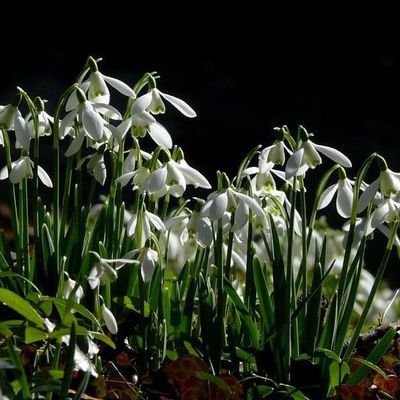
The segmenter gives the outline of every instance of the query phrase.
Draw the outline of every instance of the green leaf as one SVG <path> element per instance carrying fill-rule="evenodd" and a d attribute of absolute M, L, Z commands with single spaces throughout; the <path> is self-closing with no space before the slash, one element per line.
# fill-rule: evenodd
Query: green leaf
<path fill-rule="evenodd" d="M 239 296 L 237 292 L 232 286 L 230 282 L 225 278 L 224 281 L 224 289 L 239 313 L 245 329 L 249 337 L 251 344 L 254 348 L 259 348 L 259 337 L 257 329 L 253 321 L 251 316 L 243 302 Z"/>
<path fill-rule="evenodd" d="M 274 318 L 273 317 L 273 310 L 269 293 L 266 280 L 259 261 L 255 255 L 253 266 L 254 281 L 256 289 L 259 302 L 260 314 L 260 319 L 263 325 L 265 333 L 265 336 L 267 336 L 271 329 L 273 325 Z"/>
<path fill-rule="evenodd" d="M 294 387 L 290 385 L 282 384 L 283 387 L 287 388 L 288 392 L 288 396 L 295 400 L 311 400 L 301 392 L 300 389 Z"/>
<path fill-rule="evenodd" d="M 8 352 L 12 361 L 14 365 L 20 372 L 20 376 L 17 381 L 21 388 L 22 392 L 23 400 L 29 400 L 32 398 L 30 390 L 28 381 L 25 370 L 22 364 L 20 354 L 18 354 L 10 338 L 6 340 L 7 344 Z"/>
<path fill-rule="evenodd" d="M 256 360 L 255 356 L 244 350 L 238 347 L 236 347 L 235 350 L 235 357 L 247 363 L 254 364 L 254 365 L 256 364 Z"/>
<path fill-rule="evenodd" d="M 0 271 L 0 278 L 3 277 L 9 277 L 21 279 L 23 280 L 31 286 L 37 293 L 41 294 L 41 293 L 38 287 L 28 279 L 17 273 L 10 271 Z"/>
<path fill-rule="evenodd" d="M 48 334 L 44 331 L 31 326 L 27 326 L 25 330 L 25 343 L 28 344 L 43 340 L 47 338 Z"/>
<path fill-rule="evenodd" d="M 362 366 L 352 373 L 347 382 L 347 383 L 351 385 L 355 385 L 362 381 L 368 373 L 370 368 L 378 372 L 383 376 L 386 376 L 381 369 L 376 370 L 376 365 L 378 362 L 386 352 L 391 344 L 396 331 L 395 327 L 391 327 L 377 344 L 366 359 L 362 361 Z"/>
<path fill-rule="evenodd" d="M 75 395 L 72 400 L 79 400 L 83 397 L 82 396 L 86 390 L 90 377 L 90 371 L 87 371 L 82 380 L 79 386 L 77 391 L 76 391 Z"/>
<path fill-rule="evenodd" d="M 217 387 L 227 393 L 231 393 L 231 389 L 230 388 L 224 380 L 218 377 L 202 371 L 197 371 L 195 375 L 200 380 L 205 380 L 215 384 Z"/>
<path fill-rule="evenodd" d="M 45 328 L 44 320 L 42 318 L 34 308 L 24 299 L 10 290 L 4 288 L 0 288 L 0 301 L 24 317 L 28 320 L 40 327 Z"/>
<path fill-rule="evenodd" d="M 353 358 L 353 360 L 357 361 L 369 368 L 380 374 L 384 379 L 387 379 L 388 377 L 386 373 L 379 367 L 377 365 L 370 362 L 365 359 L 357 358 Z"/>
<path fill-rule="evenodd" d="M 70 337 L 68 349 L 66 353 L 66 359 L 64 371 L 64 374 L 60 391 L 60 399 L 67 399 L 68 391 L 71 385 L 72 373 L 74 366 L 74 360 L 76 341 L 76 333 L 75 324 L 73 323 L 71 327 L 70 333 Z"/>
<path fill-rule="evenodd" d="M 96 317 L 86 308 L 82 305 L 77 303 L 72 302 L 72 309 L 79 314 L 86 318 L 97 326 L 100 327 L 100 325 Z M 43 296 L 42 299 L 44 301 L 49 301 L 55 304 L 64 308 L 68 306 L 68 299 L 59 298 L 55 297 L 51 297 Z"/>
<path fill-rule="evenodd" d="M 268 386 L 262 385 L 257 385 L 259 386 L 249 388 L 249 389 L 246 393 L 246 400 L 261 400 L 265 398 L 275 391 L 274 390 L 274 389 Z"/>
<path fill-rule="evenodd" d="M 346 363 L 339 363 L 333 360 L 329 366 L 329 368 L 330 386 L 334 388 L 341 384 L 346 376 L 350 374 L 350 370 L 348 364 Z"/>
<path fill-rule="evenodd" d="M 88 334 L 99 340 L 103 342 L 109 346 L 114 349 L 116 349 L 116 346 L 112 339 L 105 335 L 98 332 L 88 331 Z"/>
<path fill-rule="evenodd" d="M 332 351 L 331 350 L 319 347 L 316 350 L 317 353 L 323 353 L 326 357 L 335 361 L 338 363 L 341 363 L 341 359 L 337 354 Z"/>

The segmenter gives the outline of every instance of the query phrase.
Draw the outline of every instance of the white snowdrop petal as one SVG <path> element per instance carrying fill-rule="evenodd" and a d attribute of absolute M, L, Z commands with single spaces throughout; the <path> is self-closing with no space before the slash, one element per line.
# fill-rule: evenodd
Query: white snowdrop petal
<path fill-rule="evenodd" d="M 189 218 L 189 216 L 187 215 L 181 215 L 173 217 L 172 217 L 168 219 L 165 223 L 165 226 L 166 230 L 167 230 L 181 223 L 187 222 Z"/>
<path fill-rule="evenodd" d="M 96 112 L 87 101 L 82 111 L 82 122 L 86 132 L 93 140 L 98 141 L 102 138 L 103 132 L 103 126 L 104 122 L 100 115 Z"/>
<path fill-rule="evenodd" d="M 146 217 L 155 228 L 159 231 L 165 231 L 165 226 L 161 219 L 155 214 L 151 213 L 152 212 L 145 211 L 145 215 Z"/>
<path fill-rule="evenodd" d="M 98 112 L 108 118 L 115 120 L 122 120 L 122 116 L 118 110 L 114 107 L 108 104 L 102 103 L 95 103 L 94 105 L 93 103 L 93 108 Z"/>
<path fill-rule="evenodd" d="M 187 117 L 192 118 L 196 117 L 196 112 L 184 101 L 174 96 L 169 95 L 161 92 L 159 92 L 163 98 L 169 102 L 171 104 L 184 115 Z"/>
<path fill-rule="evenodd" d="M 333 148 L 326 146 L 320 145 L 313 143 L 312 143 L 317 150 L 335 162 L 343 166 L 344 167 L 349 168 L 353 167 L 351 162 L 344 154 L 337 150 Z"/>
<path fill-rule="evenodd" d="M 137 223 L 137 216 L 135 213 L 129 221 L 128 220 L 127 227 L 127 232 L 128 236 L 132 236 L 135 232 Z"/>
<path fill-rule="evenodd" d="M 79 135 L 73 139 L 66 152 L 65 151 L 65 156 L 69 157 L 73 155 L 78 152 L 82 145 L 85 138 L 84 134 L 81 134 Z"/>
<path fill-rule="evenodd" d="M 68 134 L 69 134 L 73 127 L 72 128 L 73 123 L 78 111 L 77 110 L 73 110 L 68 114 L 63 119 L 60 124 L 59 131 L 59 135 L 60 139 L 62 139 Z"/>
<path fill-rule="evenodd" d="M 378 178 L 369 185 L 364 191 L 360 197 L 358 201 L 357 212 L 359 213 L 363 211 L 374 197 L 376 192 L 377 192 L 379 185 L 379 178 Z"/>
<path fill-rule="evenodd" d="M 94 175 L 96 180 L 97 180 L 103 187 L 106 180 L 107 174 L 107 172 L 103 157 L 101 157 L 101 158 L 96 164 L 94 170 Z"/>
<path fill-rule="evenodd" d="M 164 167 L 156 170 L 151 173 L 149 177 L 149 181 L 148 190 L 150 194 L 157 192 L 163 188 L 166 184 L 167 173 L 167 169 L 168 168 Z"/>
<path fill-rule="evenodd" d="M 202 244 L 207 247 L 210 247 L 213 241 L 213 238 L 211 226 L 208 224 L 204 218 L 200 218 L 198 222 L 198 238 L 201 244 Z"/>
<path fill-rule="evenodd" d="M 318 206 L 318 210 L 322 209 L 328 206 L 331 202 L 337 190 L 338 186 L 338 184 L 334 184 L 325 189 L 320 198 L 320 200 Z"/>
<path fill-rule="evenodd" d="M 212 188 L 208 180 L 199 172 L 195 169 L 189 166 L 186 162 L 183 161 L 179 163 L 175 163 L 175 164 L 180 171 L 184 176 L 187 184 L 192 184 L 195 188 L 200 187 L 207 189 L 208 189 Z"/>
<path fill-rule="evenodd" d="M 167 149 L 171 149 L 173 145 L 171 137 L 167 130 L 160 124 L 156 122 L 152 122 L 149 126 L 148 130 L 151 137 L 157 144 L 166 147 Z"/>
<path fill-rule="evenodd" d="M 228 197 L 226 192 L 225 192 L 218 194 L 211 202 L 208 211 L 209 216 L 212 221 L 216 220 L 222 217 L 227 208 L 228 202 Z"/>
<path fill-rule="evenodd" d="M 10 173 L 10 179 L 11 183 L 16 184 L 21 182 L 24 178 L 31 177 L 33 175 L 30 163 L 28 157 L 21 157 L 15 164 Z"/>
<path fill-rule="evenodd" d="M 239 202 L 239 204 L 237 208 L 235 213 L 234 224 L 232 227 L 232 232 L 236 232 L 243 228 L 249 220 L 249 209 L 248 205 L 244 202 Z"/>
<path fill-rule="evenodd" d="M 38 176 L 44 185 L 50 188 L 54 187 L 53 186 L 52 181 L 50 177 L 47 173 L 42 167 L 38 165 Z"/>
<path fill-rule="evenodd" d="M 261 217 L 264 217 L 265 215 L 264 211 L 259 204 L 256 199 L 244 194 L 235 191 L 234 193 L 236 197 L 237 197 L 242 201 L 248 205 L 255 213 L 257 215 Z"/>
<path fill-rule="evenodd" d="M 120 183 L 122 187 L 126 186 L 132 178 L 136 175 L 136 171 L 134 171 L 122 175 L 115 180 L 115 181 L 117 184 Z"/>
<path fill-rule="evenodd" d="M 132 115 L 136 115 L 144 113 L 145 111 L 149 106 L 151 102 L 152 96 L 150 92 L 136 99 L 133 104 L 131 109 L 131 113 Z M 155 120 L 154 117 L 153 120 Z"/>
<path fill-rule="evenodd" d="M 285 179 L 287 180 L 294 177 L 297 174 L 300 167 L 304 152 L 304 151 L 303 147 L 293 153 L 289 158 L 286 165 L 285 174 Z"/>
<path fill-rule="evenodd" d="M 337 195 L 336 204 L 337 210 L 340 216 L 344 218 L 350 218 L 353 204 L 353 192 L 351 187 L 348 183 L 344 182 L 345 183 L 339 183 Z"/>
<path fill-rule="evenodd" d="M 371 227 L 373 228 L 377 228 L 377 227 L 385 222 L 387 217 L 389 213 L 389 206 L 387 202 L 383 204 L 372 213 L 371 218 Z"/>
<path fill-rule="evenodd" d="M 0 180 L 4 180 L 8 178 L 8 168 L 9 167 L 5 166 L 0 170 Z"/>
<path fill-rule="evenodd" d="M 117 322 L 114 316 L 110 310 L 103 304 L 102 307 L 102 316 L 106 326 L 110 333 L 115 335 L 118 331 L 118 327 Z"/>
<path fill-rule="evenodd" d="M 136 98 L 136 95 L 134 91 L 128 85 L 123 82 L 119 80 L 102 74 L 102 76 L 107 83 L 119 92 L 127 97 Z"/>
<path fill-rule="evenodd" d="M 25 120 L 25 119 L 20 116 L 16 116 L 14 120 L 14 126 L 16 137 L 17 140 L 22 147 L 28 152 L 29 152 L 30 142 L 31 137 L 28 126 Z"/>

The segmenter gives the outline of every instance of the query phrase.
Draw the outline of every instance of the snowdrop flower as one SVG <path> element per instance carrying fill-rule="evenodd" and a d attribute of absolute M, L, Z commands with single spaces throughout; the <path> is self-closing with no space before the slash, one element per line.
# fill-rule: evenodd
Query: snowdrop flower
<path fill-rule="evenodd" d="M 139 257 L 139 259 L 141 267 L 141 274 L 144 282 L 146 283 L 150 281 L 152 277 L 156 267 L 156 265 L 158 261 L 158 255 L 157 251 L 154 250 L 149 247 L 145 246 L 141 251 Z"/>
<path fill-rule="evenodd" d="M 179 111 L 188 118 L 192 118 L 196 117 L 196 113 L 187 103 L 180 99 L 162 92 L 156 88 L 156 83 L 155 79 L 152 75 L 148 75 L 149 80 L 148 81 L 151 88 L 150 92 L 151 98 L 149 105 L 147 106 L 147 110 L 153 114 L 165 113 L 165 105 L 163 99 L 167 101 L 175 107 Z"/>
<path fill-rule="evenodd" d="M 118 327 L 117 322 L 114 316 L 111 311 L 107 308 L 105 304 L 103 303 L 101 307 L 101 311 L 102 317 L 106 326 L 110 333 L 114 335 L 118 333 Z"/>
<path fill-rule="evenodd" d="M 387 165 L 384 159 L 379 156 L 378 161 L 381 167 L 381 171 L 379 177 L 368 186 L 360 197 L 358 204 L 358 213 L 364 210 L 375 196 L 379 188 L 383 197 L 389 197 L 397 194 L 400 190 L 400 174 L 390 170 Z"/>
<path fill-rule="evenodd" d="M 141 231 L 139 235 L 137 231 L 139 227 L 138 220 L 138 214 L 134 214 L 130 219 L 127 225 L 127 233 L 129 237 L 135 234 L 135 238 L 141 237 L 141 243 L 138 243 L 138 247 L 142 247 L 146 241 L 150 238 L 151 230 L 152 225 L 156 230 L 161 232 L 165 231 L 165 226 L 161 219 L 156 215 L 146 210 L 141 214 Z"/>
<path fill-rule="evenodd" d="M 20 115 L 18 108 L 21 99 L 21 95 L 17 95 L 13 101 L 13 102 L 5 106 L 0 106 L 0 129 L 10 130 L 14 128 L 14 121 L 15 117 Z M 0 144 L 4 146 L 2 134 L 0 137 Z"/>
<path fill-rule="evenodd" d="M 303 128 L 301 131 L 301 138 L 302 142 L 301 147 L 290 156 L 286 165 L 286 179 L 289 179 L 295 176 L 303 175 L 309 168 L 313 169 L 318 165 L 322 163 L 322 160 L 319 152 L 323 154 L 335 162 L 346 168 L 350 168 L 352 165 L 351 161 L 342 153 L 333 148 L 316 144 L 309 139 L 310 135 Z"/>
<path fill-rule="evenodd" d="M 44 136 L 48 136 L 52 134 L 52 130 L 51 126 L 54 122 L 54 118 L 48 114 L 45 110 L 45 101 L 40 98 L 41 97 L 36 97 L 34 101 L 38 114 L 37 113 L 38 123 L 38 137 Z M 29 131 L 31 132 L 31 137 L 34 138 L 35 136 L 35 128 L 33 119 L 31 114 L 28 115 L 26 119 Z"/>
<path fill-rule="evenodd" d="M 252 210 L 257 215 L 261 217 L 265 217 L 265 213 L 255 198 L 249 196 L 239 192 L 232 188 L 228 188 L 222 191 L 212 193 L 208 196 L 208 200 L 203 207 L 201 213 L 201 217 L 209 217 L 212 222 L 223 217 L 226 212 L 230 212 L 235 210 L 238 214 L 236 219 L 243 221 L 248 215 L 248 208 Z M 237 229 L 240 223 L 235 224 L 235 229 Z M 244 205 L 239 206 L 242 202 Z"/>
<path fill-rule="evenodd" d="M 135 92 L 125 83 L 117 79 L 102 74 L 98 69 L 97 62 L 91 57 L 89 57 L 88 62 L 90 70 L 89 78 L 80 85 L 80 89 L 85 93 L 87 93 L 88 98 L 91 102 L 96 103 L 109 104 L 110 100 L 110 93 L 107 84 L 114 88 L 123 95 L 132 98 L 136 98 Z M 66 104 L 66 112 L 70 111 L 74 109 L 78 106 L 79 102 L 77 95 L 74 91 L 70 96 Z"/>
<path fill-rule="evenodd" d="M 76 117 L 77 117 L 82 126 L 84 136 L 78 134 L 75 139 L 80 141 L 81 145 L 85 136 L 97 142 L 101 141 L 103 138 L 104 130 L 106 123 L 103 118 L 102 115 L 111 119 L 120 120 L 123 118 L 117 109 L 107 104 L 99 103 L 94 103 L 88 100 L 87 99 L 83 91 L 77 87 L 74 93 L 76 93 L 79 102 L 75 108 L 74 108 L 65 116 L 60 125 L 60 130 L 59 135 L 62 140 L 67 134 L 72 134 L 74 131 L 74 122 Z"/>
<path fill-rule="evenodd" d="M 211 186 L 206 178 L 199 172 L 190 166 L 183 160 L 177 162 L 173 160 L 169 160 L 164 166 L 152 172 L 148 178 L 148 186 L 147 191 L 158 199 L 168 193 L 175 197 L 181 197 L 186 189 L 186 184 L 192 184 L 195 188 L 200 187 L 210 189 Z"/>
<path fill-rule="evenodd" d="M 106 165 L 104 161 L 104 155 L 103 151 L 99 151 L 88 156 L 84 157 L 77 165 L 78 170 L 86 160 L 89 160 L 87 164 L 87 169 L 91 175 L 95 177 L 96 181 L 100 183 L 103 187 L 107 177 L 107 170 Z"/>
<path fill-rule="evenodd" d="M 172 139 L 165 127 L 158 123 L 148 110 L 147 110 L 151 102 L 152 97 L 151 93 L 148 93 L 136 99 L 132 105 L 130 118 L 121 123 L 118 128 L 121 133 L 120 141 L 124 137 L 130 128 L 133 128 L 133 135 L 136 137 L 144 137 L 147 132 L 154 141 L 154 142 L 169 149 L 172 148 Z"/>
<path fill-rule="evenodd" d="M 98 256 L 98 260 L 92 268 L 87 279 L 92 290 L 98 287 L 101 283 L 101 285 L 107 282 L 111 282 L 117 280 L 117 273 L 114 268 L 112 268 L 110 264 L 103 259 Z"/>
<path fill-rule="evenodd" d="M 372 213 L 369 221 L 370 225 L 367 229 L 366 233 L 367 235 L 371 233 L 373 229 L 379 227 L 385 223 L 392 222 L 400 218 L 400 202 L 396 200 L 392 197 L 388 197 L 383 200 L 376 210 Z"/>
<path fill-rule="evenodd" d="M 335 194 L 337 194 L 336 201 L 336 208 L 340 216 L 344 218 L 350 218 L 352 209 L 353 201 L 353 186 L 354 182 L 348 179 L 343 169 L 339 170 L 340 177 L 337 183 L 328 187 L 322 194 L 318 206 L 318 211 L 328 206 L 332 200 Z"/>
<path fill-rule="evenodd" d="M 74 359 L 74 370 L 80 370 L 84 372 L 90 372 L 92 376 L 96 378 L 98 374 L 94 365 L 91 361 L 96 354 L 98 354 L 99 350 L 98 346 L 94 343 L 92 339 L 86 336 L 87 344 L 87 352 L 83 352 L 81 348 L 77 345 L 75 346 Z M 70 342 L 70 335 L 66 335 L 62 337 L 62 342 L 68 346 Z"/>
<path fill-rule="evenodd" d="M 29 156 L 21 156 L 19 160 L 12 162 L 10 175 L 8 175 L 8 167 L 3 167 L 0 172 L 0 180 L 4 180 L 9 176 L 11 183 L 16 184 L 20 183 L 24 179 L 33 178 L 33 169 L 34 164 Z M 51 188 L 53 187 L 51 179 L 47 173 L 43 168 L 38 165 L 38 176 L 44 185 Z"/>
<path fill-rule="evenodd" d="M 68 273 L 64 272 L 65 277 L 64 279 L 64 283 L 62 295 L 63 298 L 68 299 L 75 288 L 77 285 L 77 288 L 74 293 L 73 295 L 74 297 L 74 301 L 79 304 L 82 297 L 83 297 L 84 293 L 82 286 L 77 284 L 77 282 L 69 277 Z"/>
<path fill-rule="evenodd" d="M 267 147 L 260 152 L 258 159 L 258 165 L 260 173 L 264 173 L 270 169 L 275 165 L 284 165 L 285 161 L 285 149 L 289 154 L 293 153 L 288 149 L 284 143 L 284 133 L 282 128 L 273 128 L 277 134 L 277 138 L 272 145 Z"/>

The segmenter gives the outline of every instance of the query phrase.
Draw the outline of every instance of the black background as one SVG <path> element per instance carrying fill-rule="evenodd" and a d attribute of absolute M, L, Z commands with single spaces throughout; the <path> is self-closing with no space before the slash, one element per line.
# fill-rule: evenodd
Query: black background
<path fill-rule="evenodd" d="M 283 2 L 280 10 L 262 9 L 252 3 L 220 4 L 192 4 L 132 4 L 133 11 L 115 2 L 102 5 L 66 5 L 49 17 L 37 9 L 21 18 L 19 9 L 8 18 L 12 23 L 4 32 L 1 47 L 0 104 L 6 104 L 13 98 L 16 84 L 31 93 L 49 99 L 50 110 L 62 89 L 73 82 L 88 55 L 104 58 L 100 70 L 132 84 L 146 71 L 158 71 L 161 76 L 159 89 L 185 99 L 198 113 L 198 119 L 187 119 L 171 108 L 159 119 L 169 130 L 175 143 L 183 147 L 188 161 L 213 181 L 216 170 L 222 170 L 233 176 L 241 158 L 250 148 L 258 144 L 269 145 L 273 139 L 272 128 L 286 123 L 294 131 L 299 123 L 316 135 L 315 142 L 339 148 L 350 157 L 356 168 L 372 152 L 377 151 L 387 158 L 390 167 L 396 171 L 400 170 L 399 149 L 399 59 L 395 10 L 359 9 L 353 14 L 347 9 L 335 9 L 326 3 L 323 10 L 298 10 Z M 14 37 L 17 30 L 23 39 Z"/>

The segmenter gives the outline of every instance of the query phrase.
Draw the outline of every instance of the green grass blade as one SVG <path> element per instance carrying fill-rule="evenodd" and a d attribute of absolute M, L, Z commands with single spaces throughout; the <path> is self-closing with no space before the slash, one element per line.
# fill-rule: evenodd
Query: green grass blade
<path fill-rule="evenodd" d="M 382 375 L 382 372 L 371 366 L 375 366 L 385 353 L 387 352 L 396 333 L 396 329 L 393 327 L 391 327 L 373 349 L 366 359 L 367 363 L 364 362 L 357 370 L 352 373 L 347 382 L 347 383 L 351 385 L 355 385 L 362 381 L 366 377 L 371 367 L 373 369 Z"/>

